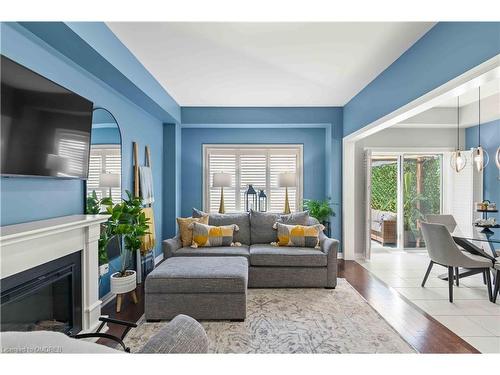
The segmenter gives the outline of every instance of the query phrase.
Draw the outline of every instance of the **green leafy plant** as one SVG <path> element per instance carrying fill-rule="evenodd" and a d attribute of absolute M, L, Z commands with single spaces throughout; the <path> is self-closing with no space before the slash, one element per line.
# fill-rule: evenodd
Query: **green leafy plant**
<path fill-rule="evenodd" d="M 308 211 L 310 215 L 315 218 L 320 222 L 324 222 L 328 220 L 330 216 L 335 216 L 335 213 L 331 207 L 330 198 L 324 200 L 304 199 L 303 206 L 304 210 Z"/>
<path fill-rule="evenodd" d="M 140 249 L 142 237 L 148 234 L 148 224 L 149 220 L 142 211 L 142 198 L 135 197 L 128 191 L 126 191 L 127 199 L 123 199 L 119 204 L 106 204 L 106 213 L 110 215 L 108 221 L 104 223 L 105 230 L 101 232 L 101 236 L 99 240 L 99 246 L 107 246 L 109 242 L 114 236 L 118 236 L 118 241 L 121 257 L 121 261 L 120 276 L 125 276 L 127 268 L 130 263 L 130 256 Z"/>
<path fill-rule="evenodd" d="M 107 197 L 100 199 L 97 196 L 97 195 L 94 189 L 91 194 L 86 198 L 86 213 L 92 215 L 103 214 L 107 214 L 107 210 L 102 210 L 102 207 L 106 207 L 113 204 L 111 197 Z M 109 262 L 107 250 L 107 246 L 113 237 L 106 225 L 103 224 L 101 227 L 100 237 L 98 241 L 98 257 L 100 265 L 105 264 Z"/>

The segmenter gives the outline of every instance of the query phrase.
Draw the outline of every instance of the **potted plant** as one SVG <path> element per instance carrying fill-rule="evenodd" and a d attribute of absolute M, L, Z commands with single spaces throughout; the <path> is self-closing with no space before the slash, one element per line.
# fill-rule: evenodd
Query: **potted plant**
<path fill-rule="evenodd" d="M 421 234 L 419 228 L 419 224 L 424 218 L 422 211 L 418 208 L 419 204 L 425 201 L 426 199 L 422 194 L 418 194 L 412 190 L 414 183 L 414 177 L 412 172 L 405 172 L 403 176 L 403 204 L 404 226 L 405 235 L 404 236 L 404 247 L 415 247 L 421 240 Z"/>
<path fill-rule="evenodd" d="M 109 270 L 109 261 L 107 249 L 109 243 L 113 236 L 108 226 L 104 223 L 101 226 L 101 230 L 100 237 L 98 241 L 99 275 L 104 276 Z M 86 213 L 92 215 L 103 214 L 107 214 L 107 211 L 102 211 L 102 206 L 109 206 L 113 205 L 111 197 L 107 197 L 100 199 L 97 196 L 97 195 L 94 189 L 91 194 L 86 198 Z"/>
<path fill-rule="evenodd" d="M 304 210 L 308 211 L 310 216 L 314 217 L 321 223 L 325 226 L 325 233 L 327 236 L 331 236 L 331 227 L 329 219 L 331 216 L 335 216 L 335 213 L 331 207 L 330 198 L 323 200 L 305 199 L 303 202 L 303 206 Z"/>
<path fill-rule="evenodd" d="M 140 248 L 142 237 L 148 233 L 148 219 L 142 211 L 142 199 L 134 196 L 126 190 L 127 198 L 120 203 L 107 206 L 106 213 L 111 216 L 105 224 L 106 229 L 100 239 L 104 242 L 114 236 L 118 236 L 118 241 L 121 257 L 121 266 L 119 271 L 112 274 L 110 279 L 111 287 L 111 292 L 117 294 L 123 294 L 132 291 L 136 288 L 136 271 L 128 269 L 131 258 Z"/>

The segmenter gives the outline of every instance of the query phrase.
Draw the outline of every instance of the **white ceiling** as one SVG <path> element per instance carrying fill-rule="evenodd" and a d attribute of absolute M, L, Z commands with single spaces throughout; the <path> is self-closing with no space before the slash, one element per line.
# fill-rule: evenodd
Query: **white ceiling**
<path fill-rule="evenodd" d="M 394 61 L 433 26 L 433 22 L 329 23 L 223 23 L 109 22 L 108 26 L 181 106 L 343 106 L 356 94 Z"/>
<path fill-rule="evenodd" d="M 417 128 L 456 128 L 457 124 L 457 97 L 455 96 L 442 102 L 438 105 L 428 110 L 418 114 L 394 126 L 397 128 L 406 128 L 410 127 Z M 481 122 L 484 123 L 500 119 L 500 79 L 496 78 L 482 84 L 481 87 Z M 460 94 L 460 126 L 464 128 L 477 125 L 479 118 L 479 90 L 475 88 Z"/>

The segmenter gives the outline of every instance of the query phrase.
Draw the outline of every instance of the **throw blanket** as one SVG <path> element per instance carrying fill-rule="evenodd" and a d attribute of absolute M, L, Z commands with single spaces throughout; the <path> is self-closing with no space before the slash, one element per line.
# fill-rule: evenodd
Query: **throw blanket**
<path fill-rule="evenodd" d="M 142 166 L 139 168 L 140 176 L 140 187 L 141 195 L 143 199 L 143 203 L 146 205 L 150 205 L 154 202 L 153 183 L 152 175 L 152 171 L 150 167 Z"/>

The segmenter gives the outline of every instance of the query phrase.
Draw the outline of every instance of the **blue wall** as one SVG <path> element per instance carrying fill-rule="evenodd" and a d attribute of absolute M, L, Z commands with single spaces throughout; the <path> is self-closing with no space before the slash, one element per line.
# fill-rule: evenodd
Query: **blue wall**
<path fill-rule="evenodd" d="M 120 144 L 121 137 L 119 129 L 116 127 L 93 127 L 92 132 L 91 138 L 91 142 L 93 145 L 112 144 Z"/>
<path fill-rule="evenodd" d="M 92 101 L 94 105 L 108 109 L 116 118 L 122 132 L 122 179 L 123 187 L 132 190 L 132 141 L 139 142 L 141 164 L 144 157 L 143 147 L 147 144 L 151 147 L 151 152 L 154 177 L 154 189 L 157 193 L 155 199 L 156 231 L 158 239 L 162 239 L 162 165 L 163 143 L 163 122 L 149 114 L 74 63 L 19 25 L 1 23 L 1 53 L 27 67 L 71 90 L 76 92 Z M 26 178 L 1 178 L 1 225 L 5 225 L 73 214 L 80 214 L 84 212 L 83 195 L 83 182 L 79 180 L 37 179 Z M 161 248 L 159 240 L 154 254 L 160 254 Z M 102 287 L 101 295 L 105 294 L 109 289 Z"/>
<path fill-rule="evenodd" d="M 496 120 L 481 125 L 481 146 L 489 153 L 490 161 L 483 173 L 483 198 L 497 203 L 497 207 L 500 207 L 500 171 L 497 167 L 494 159 L 496 154 L 497 148 L 500 147 L 500 120 Z M 478 126 L 466 128 L 466 150 L 478 146 Z M 493 214 L 497 219 L 497 221 L 500 221 L 500 214 Z"/>
<path fill-rule="evenodd" d="M 380 118 L 465 72 L 500 53 L 500 22 L 441 22 L 436 25 L 350 101 L 344 108 L 344 137 Z"/>
<path fill-rule="evenodd" d="M 202 207 L 202 144 L 226 144 L 230 143 L 247 144 L 263 143 L 268 144 L 304 144 L 304 198 L 323 199 L 328 196 L 332 197 L 332 202 L 337 215 L 332 221 L 333 237 L 341 239 L 341 203 L 342 109 L 337 107 L 249 108 L 183 107 L 181 113 L 182 119 L 181 176 L 181 215 L 190 215 L 192 207 Z"/>

